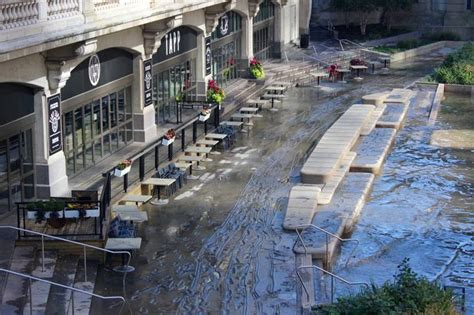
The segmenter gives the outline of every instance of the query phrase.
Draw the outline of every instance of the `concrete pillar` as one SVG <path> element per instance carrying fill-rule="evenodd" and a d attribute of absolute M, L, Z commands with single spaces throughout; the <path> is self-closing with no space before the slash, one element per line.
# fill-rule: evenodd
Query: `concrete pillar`
<path fill-rule="evenodd" d="M 242 28 L 241 51 L 241 59 L 237 60 L 238 64 L 239 73 L 241 77 L 246 77 L 249 75 L 248 70 L 249 63 L 251 58 L 253 58 L 253 18 L 248 16 L 242 16 Z"/>
<path fill-rule="evenodd" d="M 70 191 L 68 185 L 68 179 L 66 171 L 66 161 L 64 153 L 62 150 L 51 155 L 49 153 L 49 140 L 48 109 L 47 98 L 49 94 L 45 95 L 42 90 L 41 92 L 36 93 L 34 100 L 35 104 L 35 113 L 36 119 L 34 131 L 36 174 L 36 188 L 37 198 L 44 199 L 51 197 L 70 196 Z"/>
<path fill-rule="evenodd" d="M 157 130 L 155 120 L 155 110 L 154 105 L 144 106 L 144 80 L 143 55 L 139 54 L 133 59 L 133 66 L 134 80 L 132 86 L 132 106 L 134 121 L 134 141 L 141 142 L 148 142 L 156 138 L 157 134 Z"/>
<path fill-rule="evenodd" d="M 275 7 L 274 28 L 274 41 L 272 49 L 272 57 L 278 59 L 282 58 L 282 53 L 284 49 L 284 18 L 283 14 L 284 14 L 283 10 L 281 6 L 276 5 Z"/>
<path fill-rule="evenodd" d="M 210 79 L 212 75 L 206 76 L 206 67 L 205 44 L 205 37 L 206 37 L 204 32 L 197 34 L 197 48 L 196 69 L 195 78 L 197 86 L 197 94 L 202 95 L 206 94 L 207 81 Z"/>

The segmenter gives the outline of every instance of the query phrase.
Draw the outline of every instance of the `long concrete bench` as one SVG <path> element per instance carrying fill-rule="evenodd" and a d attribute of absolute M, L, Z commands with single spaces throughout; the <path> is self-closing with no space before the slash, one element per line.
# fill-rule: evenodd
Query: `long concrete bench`
<path fill-rule="evenodd" d="M 322 187 L 318 185 L 298 185 L 293 187 L 290 193 L 287 209 L 283 223 L 283 227 L 288 230 L 295 230 L 299 226 L 311 223 L 318 203 L 318 197 Z"/>
<path fill-rule="evenodd" d="M 345 156 L 354 145 L 359 137 L 362 128 L 369 118 L 375 107 L 372 105 L 357 105 L 349 108 L 328 130 L 321 139 L 316 147 L 310 155 L 307 161 L 303 166 L 301 173 L 301 179 L 303 183 L 310 184 L 324 184 L 328 182 Z"/>
<path fill-rule="evenodd" d="M 380 93 L 375 93 L 363 96 L 362 98 L 363 102 L 363 104 L 366 104 L 378 106 L 382 105 L 389 94 L 389 92 L 382 92 Z"/>
<path fill-rule="evenodd" d="M 376 123 L 376 127 L 381 128 L 391 128 L 400 129 L 402 126 L 408 110 L 408 104 L 402 103 L 387 103 L 385 110 L 382 115 Z"/>
<path fill-rule="evenodd" d="M 408 104 L 413 96 L 413 91 L 412 91 L 408 89 L 393 89 L 390 93 L 386 98 L 384 102 L 387 103 L 401 103 Z"/>
<path fill-rule="evenodd" d="M 351 166 L 350 170 L 354 172 L 367 172 L 375 174 L 379 174 L 382 168 L 382 165 L 396 136 L 396 130 L 393 128 L 376 128 L 367 136 L 362 137 L 360 142 L 355 149 L 357 156 Z"/>
<path fill-rule="evenodd" d="M 349 173 L 344 179 L 338 190 L 334 196 L 330 205 L 320 205 L 317 212 L 312 220 L 312 224 L 322 228 L 340 237 L 351 230 L 358 218 L 368 196 L 375 177 L 373 174 L 365 173 Z M 309 254 L 310 252 L 314 259 L 326 259 L 326 233 L 313 229 L 306 229 L 302 232 L 302 236 Z M 332 257 L 339 242 L 336 238 L 329 236 L 327 249 L 329 258 Z M 303 253 L 306 251 L 300 242 L 295 247 L 295 253 Z"/>
<path fill-rule="evenodd" d="M 386 104 L 383 104 L 376 107 L 370 116 L 369 120 L 367 122 L 363 127 L 360 133 L 362 136 L 366 136 L 370 134 L 374 129 L 375 128 L 378 121 L 382 115 L 386 108 Z"/>
<path fill-rule="evenodd" d="M 353 162 L 356 158 L 356 153 L 352 152 L 348 152 L 345 156 L 331 178 L 323 187 L 319 196 L 318 200 L 318 204 L 328 204 L 330 203 L 337 188 L 346 174 L 349 170 Z"/>

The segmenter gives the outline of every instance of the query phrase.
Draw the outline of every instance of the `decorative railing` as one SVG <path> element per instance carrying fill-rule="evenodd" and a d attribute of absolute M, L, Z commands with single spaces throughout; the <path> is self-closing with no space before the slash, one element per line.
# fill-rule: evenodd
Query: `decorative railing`
<path fill-rule="evenodd" d="M 39 2 L 38 0 L 29 0 L 25 1 L 6 1 L 6 3 L 0 3 L 0 30 L 4 30 L 16 28 L 33 24 L 37 23 L 40 18 L 39 13 L 40 13 Z"/>
<path fill-rule="evenodd" d="M 81 13 L 80 11 L 79 0 L 48 0 L 48 8 L 47 12 L 48 20 L 55 20 L 65 18 L 72 16 L 77 15 Z"/>

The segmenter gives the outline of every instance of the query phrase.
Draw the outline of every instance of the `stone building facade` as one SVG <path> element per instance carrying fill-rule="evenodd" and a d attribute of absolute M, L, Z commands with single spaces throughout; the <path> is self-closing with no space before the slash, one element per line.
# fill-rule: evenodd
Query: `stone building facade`
<path fill-rule="evenodd" d="M 245 74 L 250 59 L 255 55 L 261 59 L 279 58 L 284 45 L 299 38 L 300 34 L 308 30 L 310 2 L 294 0 L 185 0 L 5 0 L 0 3 L 0 105 L 2 112 L 0 123 L 0 215 L 14 209 L 14 202 L 38 198 L 67 195 L 69 191 L 69 181 L 83 170 L 95 166 L 104 159 L 132 143 L 148 143 L 158 137 L 157 131 L 165 114 L 163 109 L 176 94 L 185 91 L 190 95 L 203 95 L 206 91 L 206 82 L 211 78 L 219 79 L 224 68 L 233 72 L 232 76 L 225 76 L 228 81 Z"/>

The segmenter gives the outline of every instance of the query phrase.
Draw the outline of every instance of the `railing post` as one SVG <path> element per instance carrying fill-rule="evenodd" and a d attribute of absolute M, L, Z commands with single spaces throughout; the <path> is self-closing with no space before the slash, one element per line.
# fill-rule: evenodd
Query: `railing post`
<path fill-rule="evenodd" d="M 173 143 L 171 143 L 168 147 L 168 157 L 169 161 L 172 161 L 173 157 Z"/>
<path fill-rule="evenodd" d="M 87 253 L 86 255 L 87 250 L 85 246 L 83 246 L 84 254 L 84 274 L 85 280 L 83 281 L 87 282 Z"/>
<path fill-rule="evenodd" d="M 193 131 L 192 129 L 193 135 L 192 134 L 193 139 L 193 143 L 196 143 L 197 139 L 197 121 L 194 121 L 193 124 Z"/>
<path fill-rule="evenodd" d="M 159 166 L 159 145 L 157 145 L 156 144 L 154 152 L 155 150 L 154 162 L 155 170 L 158 170 Z"/>
<path fill-rule="evenodd" d="M 127 192 L 128 186 L 128 174 L 125 174 L 123 178 L 124 178 L 123 181 L 123 188 L 125 192 Z"/>
<path fill-rule="evenodd" d="M 331 276 L 331 304 L 335 303 L 334 302 L 334 278 L 335 277 Z"/>
<path fill-rule="evenodd" d="M 75 313 L 74 297 L 74 292 L 76 291 L 72 290 L 71 302 L 72 306 L 71 304 L 72 308 L 72 315 L 76 314 Z"/>
<path fill-rule="evenodd" d="M 31 280 L 32 279 L 28 278 L 29 294 L 29 301 L 30 315 L 32 315 L 33 314 L 32 309 L 33 309 L 32 302 L 32 293 L 31 284 Z"/>
<path fill-rule="evenodd" d="M 215 128 L 218 128 L 220 123 L 220 107 L 219 105 L 215 108 L 214 113 L 214 124 Z"/>
<path fill-rule="evenodd" d="M 139 159 L 139 173 L 140 181 L 143 181 L 145 174 L 145 158 L 143 154 Z"/>
<path fill-rule="evenodd" d="M 185 129 L 184 127 L 181 131 L 181 143 L 182 151 L 186 150 L 185 149 Z"/>
<path fill-rule="evenodd" d="M 207 120 L 205 121 L 204 122 L 204 133 L 206 136 L 208 129 L 207 124 Z"/>
<path fill-rule="evenodd" d="M 42 272 L 45 272 L 45 264 L 44 260 L 45 262 L 44 244 L 44 235 L 41 235 L 41 239 L 42 253 Z"/>
<path fill-rule="evenodd" d="M 326 246 L 325 257 L 326 269 L 329 265 L 329 247 L 328 249 L 329 243 L 329 236 L 326 232 Z"/>

